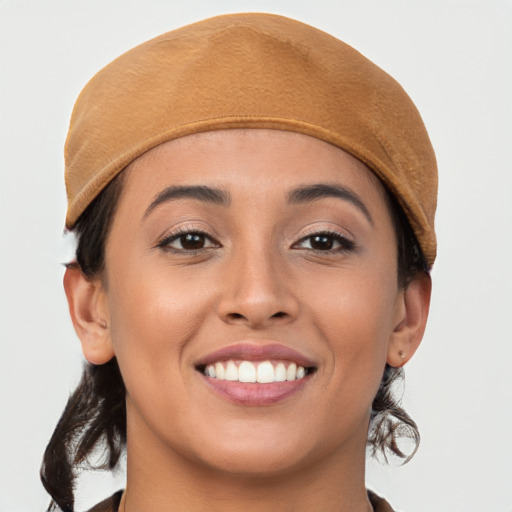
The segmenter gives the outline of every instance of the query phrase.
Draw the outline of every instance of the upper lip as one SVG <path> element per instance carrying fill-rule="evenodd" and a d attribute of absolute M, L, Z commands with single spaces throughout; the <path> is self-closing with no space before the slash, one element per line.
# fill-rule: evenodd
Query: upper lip
<path fill-rule="evenodd" d="M 219 349 L 203 357 L 196 362 L 196 367 L 203 367 L 220 361 L 233 360 L 263 361 L 268 360 L 278 360 L 294 362 L 298 365 L 307 368 L 315 367 L 315 363 L 310 359 L 296 350 L 282 344 L 273 342 L 239 342 Z"/>

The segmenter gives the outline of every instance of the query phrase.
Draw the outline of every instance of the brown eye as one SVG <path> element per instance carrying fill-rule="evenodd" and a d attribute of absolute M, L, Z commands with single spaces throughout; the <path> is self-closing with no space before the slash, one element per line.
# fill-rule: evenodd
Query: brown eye
<path fill-rule="evenodd" d="M 321 232 L 302 238 L 295 246 L 296 248 L 319 252 L 326 252 L 335 253 L 353 250 L 355 246 L 354 242 L 339 233 Z"/>
<path fill-rule="evenodd" d="M 187 252 L 199 251 L 212 248 L 221 247 L 218 243 L 205 233 L 190 231 L 171 235 L 162 240 L 158 245 L 160 248 L 174 252 Z"/>
<path fill-rule="evenodd" d="M 310 237 L 310 245 L 312 249 L 317 250 L 331 250 L 334 245 L 334 240 L 331 236 L 323 235 L 318 235 Z"/>
<path fill-rule="evenodd" d="M 206 236 L 201 233 L 188 233 L 188 234 L 180 236 L 178 240 L 182 248 L 186 250 L 195 250 L 203 248 L 205 246 Z"/>

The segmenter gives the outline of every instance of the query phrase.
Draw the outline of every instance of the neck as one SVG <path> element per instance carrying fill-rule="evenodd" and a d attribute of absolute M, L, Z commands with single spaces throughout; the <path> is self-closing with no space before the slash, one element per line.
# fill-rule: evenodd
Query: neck
<path fill-rule="evenodd" d="M 270 510 L 277 512 L 309 512 L 316 509 L 325 512 L 368 512 L 373 510 L 366 494 L 364 468 L 365 438 L 354 449 L 354 443 L 350 443 L 350 449 L 331 454 L 320 461 L 308 463 L 294 469 L 259 475 L 220 471 L 195 461 L 166 447 L 149 444 L 147 439 L 136 437 L 132 443 L 128 435 L 127 486 L 121 512 L 236 512 L 266 512 Z"/>

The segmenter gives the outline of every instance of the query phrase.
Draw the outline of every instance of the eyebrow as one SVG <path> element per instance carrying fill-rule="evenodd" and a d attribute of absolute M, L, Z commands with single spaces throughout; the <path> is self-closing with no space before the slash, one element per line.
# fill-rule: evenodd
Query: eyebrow
<path fill-rule="evenodd" d="M 373 220 L 368 209 L 360 198 L 356 193 L 345 187 L 339 185 L 318 183 L 299 187 L 291 191 L 288 198 L 289 204 L 297 204 L 310 202 L 325 198 L 337 198 L 348 202 L 354 205 L 362 212 L 369 222 L 373 225 Z"/>
<path fill-rule="evenodd" d="M 185 198 L 198 200 L 219 205 L 228 206 L 231 200 L 230 194 L 225 190 L 202 185 L 200 186 L 170 186 L 165 189 L 156 195 L 155 199 L 153 200 L 144 213 L 144 217 L 146 217 L 159 205 L 166 202 Z"/>

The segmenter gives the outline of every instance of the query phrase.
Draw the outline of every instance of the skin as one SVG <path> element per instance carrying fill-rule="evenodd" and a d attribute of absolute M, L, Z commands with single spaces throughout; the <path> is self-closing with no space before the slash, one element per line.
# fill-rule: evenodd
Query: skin
<path fill-rule="evenodd" d="M 342 150 L 306 135 L 258 129 L 222 131 L 193 135 L 163 144 L 134 161 L 128 168 L 121 198 L 107 242 L 105 273 L 96 280 L 88 280 L 76 269 L 67 270 L 65 284 L 71 315 L 87 360 L 100 365 L 116 354 L 127 389 L 128 451 L 126 511 L 266 511 L 269 507 L 281 511 L 371 511 L 364 485 L 365 446 L 372 400 L 378 388 L 386 361 L 395 366 L 402 366 L 401 351 L 409 359 L 421 341 L 428 312 L 431 279 L 422 273 L 404 290 L 397 285 L 396 239 L 381 184 L 364 164 Z M 242 341 L 256 346 L 275 342 L 298 351 L 314 363 L 315 370 L 299 391 L 273 404 L 252 406 L 236 403 L 213 391 L 195 365 L 211 352 Z M 230 196 L 228 205 L 185 196 L 151 204 L 168 186 L 210 186 Z M 343 187 L 361 202 L 330 196 L 304 202 L 289 202 L 290 190 L 320 183 Z M 208 233 L 203 246 L 192 252 L 183 250 L 183 239 L 168 239 L 175 231 Z M 338 232 L 339 240 L 328 234 L 326 245 L 315 245 L 314 233 Z"/>

